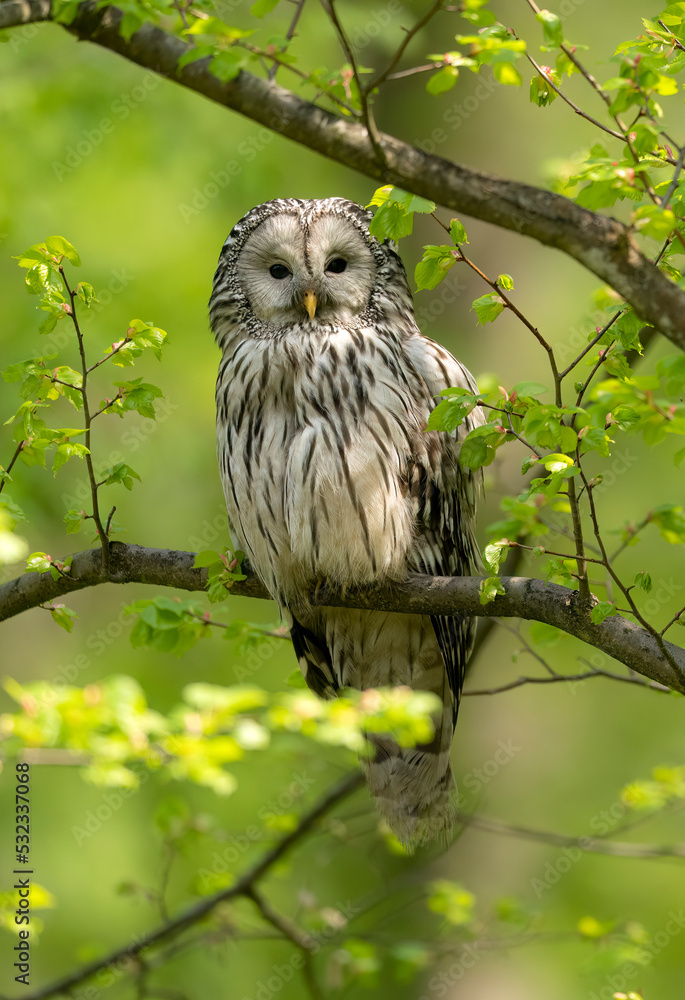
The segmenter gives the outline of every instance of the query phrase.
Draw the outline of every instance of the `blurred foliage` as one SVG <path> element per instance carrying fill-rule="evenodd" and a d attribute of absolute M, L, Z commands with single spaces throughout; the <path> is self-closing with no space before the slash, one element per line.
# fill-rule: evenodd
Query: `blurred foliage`
<path fill-rule="evenodd" d="M 4 140 L 0 217 L 5 320 L 0 545 L 4 581 L 22 569 L 65 575 L 79 529 L 86 545 L 118 530 L 146 544 L 200 550 L 217 602 L 153 594 L 143 587 L 101 588 L 3 624 L 3 775 L 3 843 L 14 844 L 15 755 L 61 751 L 82 767 L 31 766 L 32 921 L 32 983 L 49 981 L 145 932 L 194 899 L 227 888 L 300 820 L 341 772 L 354 769 L 365 731 L 393 731 L 407 745 L 429 738 L 431 703 L 404 690 L 357 693 L 326 704 L 298 686 L 295 662 L 273 607 L 229 595 L 242 555 L 230 550 L 212 443 L 214 356 L 204 312 L 217 248 L 244 211 L 269 197 L 343 195 L 377 206 L 373 231 L 397 239 L 416 282 L 418 321 L 481 375 L 479 395 L 449 389 L 430 426 L 451 432 L 476 405 L 489 410 L 489 422 L 466 440 L 462 461 L 488 475 L 489 508 L 481 521 L 489 576 L 483 597 L 494 596 L 510 543 L 524 535 L 531 544 L 526 570 L 574 587 L 575 560 L 548 551 L 569 537 L 569 486 L 583 466 L 599 513 L 626 565 L 622 576 L 640 614 L 662 626 L 683 604 L 679 547 L 685 540 L 682 494 L 684 360 L 658 343 L 642 359 L 643 326 L 631 309 L 546 252 L 475 223 L 445 219 L 442 237 L 429 202 L 389 186 L 373 194 L 368 182 L 111 55 L 79 44 L 52 26 L 29 26 L 6 33 L 1 51 L 12 83 L 0 98 Z M 342 805 L 269 874 L 268 895 L 310 937 L 313 964 L 327 996 L 534 997 L 674 997 L 681 982 L 682 872 L 674 858 L 643 862 L 464 831 L 449 854 L 408 855 L 360 798 Z M 429 23 L 409 52 L 429 65 L 374 98 L 379 124 L 427 150 L 551 186 L 592 210 L 610 208 L 632 224 L 647 253 L 679 284 L 685 188 L 673 171 L 681 108 L 685 7 L 677 3 L 642 23 L 638 4 L 569 4 L 529 17 L 497 1 L 465 0 L 456 34 L 451 16 Z M 649 818 L 651 835 L 662 844 L 682 837 L 683 780 L 680 703 L 628 685 L 570 681 L 464 704 L 454 754 L 464 810 L 504 813 L 516 824 L 623 840 Z M 208 56 L 220 81 L 274 66 L 306 97 L 350 118 L 360 113 L 360 87 L 321 10 L 309 5 L 291 38 L 292 6 L 283 0 L 186 4 L 130 1 L 122 5 L 125 38 L 150 19 L 194 43 L 184 62 Z M 170 951 L 139 987 L 108 969 L 94 988 L 98 996 L 225 995 L 227 978 L 244 997 L 302 997 L 302 954 L 285 938 L 269 939 L 249 899 L 234 898 L 217 909 L 201 950 Z M 416 4 L 396 0 L 374 7 L 348 0 L 341 7 L 364 87 L 387 62 L 417 15 Z M 535 657 L 573 675 L 588 649 L 538 622 L 490 641 L 478 663 L 484 687 L 511 679 L 510 662 Z M 626 141 L 600 137 L 558 100 L 557 87 L 585 106 L 587 83 L 566 48 L 601 81 L 608 122 Z M 540 345 L 517 322 L 511 305 L 522 304 L 566 367 L 582 353 L 568 399 L 558 399 Z M 0 905 L 4 954 L 11 954 L 20 899 L 7 857 Z M 609 579 L 602 575 L 596 621 L 622 607 Z M 528 54 L 539 48 L 549 60 L 523 89 Z M 58 19 L 67 24 L 77 11 L 74 0 L 59 0 Z M 535 478 L 512 496 L 520 465 Z M 26 272 L 27 299 L 18 286 L 14 254 Z M 13 995 L 14 977 L 3 961 L 2 990 Z M 90 281 L 71 282 L 82 255 Z M 606 658 L 590 652 L 589 668 L 607 669 Z M 110 371 L 137 366 L 136 379 Z M 84 438 L 96 414 L 92 446 Z"/>

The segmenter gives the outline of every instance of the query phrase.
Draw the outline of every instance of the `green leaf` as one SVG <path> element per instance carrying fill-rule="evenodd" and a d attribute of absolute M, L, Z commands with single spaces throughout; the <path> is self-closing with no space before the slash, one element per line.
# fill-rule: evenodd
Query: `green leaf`
<path fill-rule="evenodd" d="M 413 214 L 408 214 L 400 204 L 388 201 L 379 207 L 370 224 L 369 229 L 370 234 L 375 236 L 380 241 L 387 239 L 398 241 L 412 233 L 413 227 Z"/>
<path fill-rule="evenodd" d="M 682 505 L 664 504 L 651 511 L 648 522 L 657 526 L 662 537 L 671 544 L 682 544 L 685 540 L 685 516 Z"/>
<path fill-rule="evenodd" d="M 670 209 L 663 209 L 656 205 L 643 205 L 632 214 L 632 222 L 634 227 L 638 232 L 660 241 L 666 239 L 676 226 L 676 217 Z"/>
<path fill-rule="evenodd" d="M 37 572 L 41 573 L 49 571 L 53 561 L 51 556 L 44 552 L 33 552 L 27 559 L 26 564 L 26 573 Z"/>
<path fill-rule="evenodd" d="M 556 473 L 563 472 L 574 465 L 573 459 L 566 454 L 554 453 L 544 457 L 542 461 L 546 470 L 552 473 Z"/>
<path fill-rule="evenodd" d="M 520 86 L 522 79 L 521 75 L 512 63 L 507 61 L 493 63 L 493 73 L 495 77 L 501 84 L 511 86 Z"/>
<path fill-rule="evenodd" d="M 443 390 L 441 394 L 449 397 L 439 403 L 433 410 L 429 416 L 427 424 L 427 431 L 441 431 L 450 433 L 463 423 L 467 416 L 471 413 L 478 403 L 480 396 L 465 390 L 457 395 L 451 395 L 449 390 Z"/>
<path fill-rule="evenodd" d="M 482 325 L 495 320 L 505 307 L 505 304 L 498 294 L 493 293 L 484 295 L 476 299 L 472 304 L 472 308 L 476 311 L 478 322 Z"/>
<path fill-rule="evenodd" d="M 118 483 L 122 485 L 128 490 L 132 490 L 133 478 L 141 482 L 141 477 L 127 463 L 121 462 L 106 470 L 101 474 L 104 478 L 104 485 L 110 485 Z"/>
<path fill-rule="evenodd" d="M 51 11 L 51 20 L 63 24 L 68 25 L 72 23 L 78 11 L 80 0 L 53 0 Z"/>
<path fill-rule="evenodd" d="M 390 239 L 397 241 L 411 234 L 413 227 L 413 214 L 417 212 L 425 214 L 435 211 L 435 204 L 400 188 L 386 186 L 376 190 L 368 207 L 377 206 L 377 210 L 369 227 L 369 232 L 379 240 Z"/>
<path fill-rule="evenodd" d="M 467 925 L 473 921 L 475 904 L 476 900 L 474 895 L 466 890 L 458 883 L 446 880 L 439 880 L 432 883 L 432 892 L 427 901 L 427 905 L 430 910 L 441 915 L 450 923 L 457 926 Z"/>
<path fill-rule="evenodd" d="M 74 623 L 73 619 L 77 618 L 78 614 L 74 611 L 66 606 L 52 605 L 49 609 L 54 622 L 68 633 L 72 632 Z"/>
<path fill-rule="evenodd" d="M 199 18 L 188 28 L 182 33 L 187 36 L 208 35 L 218 35 L 233 40 L 248 37 L 255 32 L 249 28 L 247 30 L 231 27 L 218 17 L 211 17 L 207 18 Z M 209 50 L 215 52 L 215 48 Z"/>
<path fill-rule="evenodd" d="M 648 592 L 650 592 L 652 588 L 652 579 L 650 574 L 643 570 L 636 574 L 633 581 L 633 585 Z"/>
<path fill-rule="evenodd" d="M 608 617 L 616 614 L 616 605 L 612 602 L 603 601 L 594 606 L 591 610 L 590 616 L 592 624 L 600 624 Z"/>
<path fill-rule="evenodd" d="M 455 218 L 451 220 L 450 227 L 450 235 L 456 246 L 469 242 L 466 231 L 460 220 Z"/>
<path fill-rule="evenodd" d="M 256 2 L 251 6 L 250 11 L 253 16 L 258 18 L 262 18 L 275 9 L 279 1 L 280 0 L 256 0 Z"/>
<path fill-rule="evenodd" d="M 562 23 L 559 17 L 548 10 L 544 9 L 536 13 L 536 19 L 542 24 L 544 36 L 547 43 L 553 47 L 560 47 L 563 43 L 563 28 Z"/>
<path fill-rule="evenodd" d="M 64 516 L 64 520 L 66 527 L 66 533 L 71 534 L 78 533 L 83 525 L 86 514 L 86 512 L 82 510 L 69 509 Z"/>
<path fill-rule="evenodd" d="M 553 83 L 559 88 L 561 81 L 558 73 L 547 67 L 545 74 L 537 74 L 531 79 L 529 97 L 530 95 L 530 102 L 540 107 L 549 106 L 559 95 L 551 83 Z"/>
<path fill-rule="evenodd" d="M 73 245 L 61 236 L 51 236 L 46 241 L 46 246 L 49 252 L 56 256 L 65 257 L 75 266 L 81 266 L 81 261 L 79 256 Z"/>
<path fill-rule="evenodd" d="M 89 452 L 86 446 L 66 440 L 59 443 L 53 460 L 52 471 L 56 474 L 66 463 L 70 459 L 76 457 L 82 460 Z"/>
<path fill-rule="evenodd" d="M 193 564 L 195 568 L 201 568 L 211 566 L 221 562 L 221 557 L 219 552 L 211 550 L 204 550 L 197 553 Z"/>
<path fill-rule="evenodd" d="M 210 71 L 222 82 L 228 82 L 234 79 L 239 75 L 240 71 L 248 65 L 250 61 L 250 54 L 243 49 L 231 48 L 215 55 L 210 64 Z"/>
<path fill-rule="evenodd" d="M 514 285 L 513 278 L 507 274 L 500 274 L 496 280 L 496 284 L 500 287 L 505 290 L 514 290 Z"/>
<path fill-rule="evenodd" d="M 417 286 L 417 290 L 431 289 L 437 286 L 443 279 L 448 270 L 455 264 L 458 252 L 452 247 L 446 246 L 427 245 L 423 247 L 424 251 L 423 259 L 417 264 L 415 271 L 415 279 Z"/>
<path fill-rule="evenodd" d="M 125 12 L 119 26 L 119 31 L 122 37 L 126 42 L 130 42 L 131 38 L 145 22 L 143 17 L 138 10 L 131 10 Z"/>
<path fill-rule="evenodd" d="M 483 560 L 492 573 L 497 574 L 502 561 L 506 556 L 511 543 L 506 537 L 493 542 L 487 545 L 483 553 Z"/>
<path fill-rule="evenodd" d="M 99 302 L 95 296 L 93 285 L 87 282 L 80 282 L 76 285 L 75 290 L 78 296 L 85 304 L 86 308 L 90 308 L 93 302 Z"/>
<path fill-rule="evenodd" d="M 496 596 L 505 594 L 506 592 L 500 578 L 496 576 L 491 576 L 481 581 L 480 588 L 480 605 L 486 605 L 495 600 Z"/>
<path fill-rule="evenodd" d="M 457 67 L 452 65 L 446 65 L 428 79 L 426 86 L 427 92 L 435 96 L 443 93 L 451 89 L 455 86 L 459 75 L 459 71 Z"/>

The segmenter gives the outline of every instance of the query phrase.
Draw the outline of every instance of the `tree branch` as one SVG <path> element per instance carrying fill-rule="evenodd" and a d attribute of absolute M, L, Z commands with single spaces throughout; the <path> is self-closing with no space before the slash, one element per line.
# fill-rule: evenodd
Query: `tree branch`
<path fill-rule="evenodd" d="M 484 831 L 561 846 L 577 847 L 583 851 L 621 857 L 643 858 L 685 858 L 685 843 L 678 843 L 671 845 L 663 845 L 610 841 L 594 837 L 573 837 L 506 823 L 502 821 L 459 811 L 457 815 L 458 822 Z"/>
<path fill-rule="evenodd" d="M 427 615 L 466 614 L 481 617 L 511 617 L 544 622 L 586 642 L 652 680 L 685 694 L 685 650 L 651 634 L 633 622 L 618 615 L 607 618 L 600 624 L 591 623 L 587 608 L 580 602 L 578 592 L 555 584 L 524 577 L 501 577 L 506 592 L 487 605 L 480 604 L 480 579 L 476 577 L 432 577 L 411 573 L 405 582 L 383 584 L 343 593 L 324 588 L 309 596 L 315 605 Z M 113 541 L 111 548 L 109 577 L 103 573 L 100 548 L 74 554 L 69 574 L 53 579 L 51 573 L 28 573 L 0 586 L 0 621 L 61 596 L 102 583 L 140 583 L 194 591 L 203 591 L 207 583 L 207 570 L 193 568 L 194 553 L 174 550 L 160 550 Z M 270 596 L 261 582 L 244 566 L 248 579 L 233 584 L 231 594 L 266 599 Z"/>
<path fill-rule="evenodd" d="M 347 775 L 331 788 L 300 820 L 297 826 L 279 841 L 229 887 L 201 900 L 175 917 L 127 945 L 115 950 L 104 958 L 95 960 L 77 971 L 30 994 L 22 994 L 22 1000 L 42 1000 L 46 998 L 65 994 L 107 968 L 122 969 L 127 959 L 134 960 L 150 948 L 173 938 L 186 929 L 198 923 L 212 913 L 219 904 L 239 896 L 254 898 L 254 887 L 273 867 L 284 856 L 315 827 L 318 821 L 339 803 L 363 786 L 364 778 L 360 771 Z"/>
<path fill-rule="evenodd" d="M 685 350 L 685 293 L 642 254 L 628 227 L 616 220 L 588 211 L 559 195 L 526 184 L 505 180 L 421 151 L 392 136 L 379 135 L 386 162 L 380 165 L 364 125 L 345 121 L 272 82 L 242 71 L 235 80 L 223 83 L 209 72 L 207 58 L 178 69 L 178 59 L 190 48 L 185 42 L 147 23 L 126 42 L 119 33 L 122 12 L 111 6 L 97 11 L 94 2 L 84 2 L 68 30 L 82 40 L 88 40 L 238 112 L 272 130 L 376 180 L 401 186 L 448 208 L 523 234 L 566 253 L 615 289 L 633 306 L 638 314 Z M 1 0 L 0 5 L 0 29 L 51 19 L 51 0 Z"/>

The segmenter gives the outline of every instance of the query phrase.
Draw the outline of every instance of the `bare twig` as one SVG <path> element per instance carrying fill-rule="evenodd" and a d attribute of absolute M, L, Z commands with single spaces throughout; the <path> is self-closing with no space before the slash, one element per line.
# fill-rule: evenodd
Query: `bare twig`
<path fill-rule="evenodd" d="M 459 811 L 457 817 L 460 822 L 488 832 L 562 846 L 576 847 L 585 852 L 596 853 L 619 857 L 646 858 L 685 858 L 685 842 L 672 845 L 638 844 L 611 841 L 593 837 L 574 837 L 533 829 Z"/>
<path fill-rule="evenodd" d="M 296 8 L 286 34 L 286 45 L 279 50 L 281 53 L 285 52 L 289 43 L 295 35 L 298 23 L 302 14 L 306 0 L 295 0 Z M 279 60 L 275 59 L 273 64 L 268 71 L 268 79 L 271 80 L 275 79 L 278 69 L 281 64 Z"/>
<path fill-rule="evenodd" d="M 410 29 L 406 31 L 404 39 L 396 51 L 387 67 L 370 82 L 366 87 L 368 93 L 376 89 L 389 78 L 399 63 L 407 47 L 415 36 L 434 16 L 439 11 L 444 8 L 444 0 L 436 0 L 420 20 Z M 403 75 L 408 75 L 408 72 L 417 72 L 417 70 L 396 74 L 394 78 L 398 78 Z M 437 68 L 434 63 L 430 68 Z"/>
<path fill-rule="evenodd" d="M 22 438 L 17 445 L 8 465 L 4 471 L 5 475 L 0 478 L 0 493 L 3 491 L 7 478 L 18 458 L 26 442 Z"/>

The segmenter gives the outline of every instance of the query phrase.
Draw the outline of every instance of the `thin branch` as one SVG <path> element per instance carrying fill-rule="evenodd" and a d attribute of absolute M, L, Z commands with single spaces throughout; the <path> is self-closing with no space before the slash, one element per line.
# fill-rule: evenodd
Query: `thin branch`
<path fill-rule="evenodd" d="M 528 236 L 566 253 L 615 289 L 648 322 L 681 348 L 685 348 L 685 292 L 643 255 L 629 227 L 612 218 L 579 207 L 563 196 L 527 185 L 494 177 L 423 151 L 384 133 L 380 137 L 386 164 L 380 165 L 365 126 L 336 116 L 273 83 L 242 70 L 237 78 L 224 84 L 210 73 L 207 58 L 178 69 L 178 59 L 190 49 L 186 43 L 151 24 L 145 24 L 127 41 L 119 31 L 122 14 L 115 6 L 97 9 L 94 2 L 81 3 L 72 24 L 63 27 L 77 37 L 91 41 L 242 114 L 276 132 L 372 178 L 404 188 L 453 210 Z M 51 19 L 51 0 L 4 0 L 0 5 L 0 29 Z"/>
<path fill-rule="evenodd" d="M 312 960 L 312 953 L 317 950 L 317 943 L 315 938 L 303 931 L 294 923 L 275 910 L 256 888 L 252 886 L 247 894 L 257 907 L 265 921 L 269 923 L 282 935 L 301 951 L 304 963 L 303 968 L 303 975 L 310 994 L 314 1000 L 324 1000 L 324 996 L 315 977 Z"/>
<path fill-rule="evenodd" d="M 4 471 L 5 474 L 0 478 L 0 493 L 3 491 L 7 478 L 18 458 L 26 442 L 22 439 L 18 444 L 8 465 Z"/>
<path fill-rule="evenodd" d="M 91 418 L 87 387 L 87 383 L 89 371 L 86 358 L 84 342 L 77 316 L 76 307 L 77 294 L 70 287 L 63 266 L 59 265 L 59 270 L 65 288 L 69 296 L 71 309 L 70 316 L 76 333 L 81 364 L 82 376 L 82 382 L 78 390 L 82 396 L 85 430 L 85 443 L 86 451 L 85 458 L 91 494 L 92 509 L 92 517 L 95 523 L 101 546 L 103 570 L 105 577 L 109 574 L 110 557 L 109 552 L 109 538 L 100 515 L 98 495 L 98 488 L 93 464 L 91 446 Z"/>
<path fill-rule="evenodd" d="M 575 113 L 614 138 L 622 142 L 626 142 L 625 135 L 605 125 L 601 122 L 593 117 L 582 109 L 557 86 L 549 74 L 545 73 L 541 65 L 526 51 L 525 56 L 536 71 L 557 94 Z"/>
<path fill-rule="evenodd" d="M 535 684 L 540 685 L 563 682 L 583 682 L 592 678 L 599 677 L 637 685 L 643 688 L 649 688 L 664 693 L 671 694 L 671 689 L 657 682 L 642 680 L 637 677 L 622 675 L 607 671 L 593 668 L 580 674 L 570 675 L 557 674 L 546 677 L 533 677 L 523 676 L 511 682 L 490 689 L 469 689 L 462 692 L 462 696 L 488 696 L 506 692 L 528 684 Z"/>
<path fill-rule="evenodd" d="M 516 636 L 517 640 L 521 643 L 523 649 L 537 661 L 549 675 L 556 677 L 560 676 L 547 662 L 527 641 L 520 631 L 520 627 L 515 627 L 502 620 L 495 619 L 496 625 Z"/>
<path fill-rule="evenodd" d="M 468 814 L 461 811 L 457 813 L 458 821 L 481 830 L 497 834 L 531 840 L 559 846 L 575 847 L 583 851 L 618 857 L 645 858 L 685 858 L 685 843 L 669 845 L 642 844 L 608 841 L 601 838 L 568 836 L 534 829 L 480 816 Z"/>
<path fill-rule="evenodd" d="M 91 979 L 99 972 L 110 967 L 121 969 L 127 959 L 137 960 L 147 950 L 171 939 L 206 918 L 223 902 L 241 896 L 250 896 L 253 888 L 284 856 L 316 826 L 319 820 L 363 785 L 364 780 L 360 771 L 347 775 L 318 800 L 314 807 L 301 818 L 297 826 L 270 849 L 250 868 L 229 887 L 205 898 L 131 943 L 115 950 L 103 958 L 95 960 L 77 971 L 30 994 L 22 994 L 21 1000 L 41 1000 L 69 992 L 75 987 Z"/>
<path fill-rule="evenodd" d="M 598 331 L 596 335 L 583 350 L 559 375 L 559 379 L 562 380 L 569 374 L 586 355 L 602 338 L 626 310 L 621 308 L 609 321 L 607 324 Z"/>
<path fill-rule="evenodd" d="M 458 252 L 458 259 L 463 261 L 483 279 L 496 293 L 507 307 L 533 335 L 547 353 L 556 386 L 558 384 L 559 376 L 554 352 L 551 346 L 539 332 L 537 328 L 527 319 L 497 282 L 490 279 L 464 254 L 462 248 L 458 246 L 455 250 L 455 257 Z M 559 405 L 559 399 L 556 404 Z"/>
<path fill-rule="evenodd" d="M 335 0 L 321 0 L 324 10 L 328 13 L 347 61 L 350 65 L 352 73 L 359 95 L 362 117 L 372 147 L 377 161 L 381 169 L 385 168 L 386 162 L 380 135 L 377 128 L 369 100 L 369 92 L 362 83 L 355 55 L 340 21 L 335 6 Z"/>
<path fill-rule="evenodd" d="M 444 0 L 436 0 L 433 4 L 426 12 L 422 18 L 410 29 L 406 31 L 405 37 L 386 68 L 365 87 L 368 93 L 377 88 L 384 82 L 389 79 L 395 68 L 399 63 L 405 51 L 409 44 L 415 36 L 434 16 L 444 5 Z M 406 71 L 404 74 L 396 74 L 394 78 L 397 78 L 402 75 L 407 75 Z M 436 68 L 435 63 L 431 68 Z"/>
<path fill-rule="evenodd" d="M 286 34 L 286 45 L 279 50 L 281 54 L 285 52 L 290 42 L 295 35 L 298 23 L 302 14 L 306 0 L 295 0 L 296 5 L 296 9 Z M 274 60 L 273 64 L 268 71 L 268 79 L 271 80 L 275 79 L 278 69 L 281 64 L 278 60 Z"/>
<path fill-rule="evenodd" d="M 685 650 L 654 635 L 634 622 L 615 614 L 594 625 L 577 591 L 556 584 L 523 577 L 500 577 L 505 593 L 484 606 L 481 602 L 481 579 L 477 577 L 431 577 L 411 573 L 404 582 L 382 584 L 343 593 L 325 587 L 310 595 L 310 601 L 317 606 L 341 607 L 425 615 L 445 615 L 464 614 L 480 617 L 503 617 L 542 621 L 586 642 L 646 677 L 685 693 Z M 0 586 L 0 621 L 63 595 L 103 583 L 143 583 L 198 592 L 207 588 L 207 570 L 194 568 L 194 554 L 189 552 L 161 550 L 112 541 L 110 575 L 104 576 L 99 549 L 73 555 L 69 576 L 53 580 L 51 573 L 29 573 Z M 232 584 L 231 594 L 270 599 L 267 590 L 256 576 L 245 565 L 246 580 Z"/>

